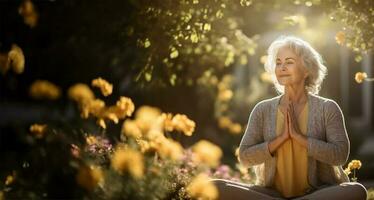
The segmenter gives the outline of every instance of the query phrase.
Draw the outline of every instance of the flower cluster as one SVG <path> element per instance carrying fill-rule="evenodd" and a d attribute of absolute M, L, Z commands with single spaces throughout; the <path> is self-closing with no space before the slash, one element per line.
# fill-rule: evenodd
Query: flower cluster
<path fill-rule="evenodd" d="M 135 150 L 125 147 L 124 148 L 118 147 L 115 151 L 111 159 L 111 165 L 115 171 L 116 170 L 119 174 L 124 174 L 122 173 L 126 172 L 130 173 L 132 177 L 137 179 L 142 177 L 144 174 L 144 161 L 143 154 Z"/>
<path fill-rule="evenodd" d="M 6 54 L 0 53 L 0 73 L 1 71 L 4 75 L 10 68 L 16 73 L 19 74 L 23 73 L 25 65 L 25 58 L 22 50 L 18 45 L 14 44 L 13 44 L 10 51 Z"/>
<path fill-rule="evenodd" d="M 357 181 L 356 172 L 356 170 L 360 169 L 362 165 L 361 161 L 359 160 L 352 160 L 344 170 L 344 172 L 348 175 L 350 175 L 352 170 L 353 170 L 353 177 L 350 179 L 353 181 Z"/>
<path fill-rule="evenodd" d="M 202 173 L 193 178 L 191 182 L 187 187 L 187 190 L 191 197 L 198 199 L 215 199 L 217 198 L 219 194 L 217 189 L 213 183 L 211 182 L 209 182 L 209 178 L 206 174 Z"/>
<path fill-rule="evenodd" d="M 104 96 L 108 96 L 108 95 L 112 94 L 113 89 L 113 85 L 109 83 L 105 80 L 99 77 L 99 78 L 92 80 L 91 86 L 92 85 L 94 87 L 98 87 L 101 91 Z"/>
<path fill-rule="evenodd" d="M 93 165 L 89 166 L 83 165 L 79 168 L 77 175 L 76 176 L 76 180 L 78 184 L 79 185 L 89 191 L 95 190 L 93 189 L 100 184 L 103 184 L 104 180 L 104 177 L 102 169 L 98 166 Z"/>
<path fill-rule="evenodd" d="M 30 126 L 30 132 L 37 138 L 42 138 L 44 135 L 47 129 L 47 125 L 43 124 L 34 124 Z"/>
<path fill-rule="evenodd" d="M 106 138 L 89 134 L 85 137 L 84 153 L 88 153 L 92 160 L 78 168 L 77 183 L 90 192 L 99 186 L 97 191 L 102 191 L 106 197 L 110 198 L 116 196 L 117 190 L 112 188 L 106 183 L 111 182 L 115 185 L 125 181 L 132 185 L 157 182 L 158 179 L 167 176 L 171 185 L 164 185 L 160 190 L 165 186 L 172 190 L 178 191 L 175 195 L 186 198 L 215 198 L 217 194 L 215 186 L 204 182 L 201 174 L 195 177 L 196 173 L 190 170 L 201 167 L 197 172 L 218 166 L 223 153 L 219 147 L 206 140 L 202 140 L 185 150 L 181 144 L 170 137 L 169 132 L 180 132 L 187 136 L 191 136 L 195 129 L 195 122 L 183 114 L 163 113 L 159 108 L 148 106 L 142 106 L 136 109 L 130 98 L 121 97 L 115 106 L 106 107 L 104 101 L 97 99 L 89 87 L 84 84 L 76 84 L 69 89 L 68 96 L 79 104 L 83 119 L 93 115 L 99 119 L 109 119 L 118 124 L 118 120 L 135 115 L 133 119 L 128 118 L 124 120 L 121 131 L 122 142 L 115 143 L 115 150 Z M 72 155 L 80 160 L 84 157 L 78 146 L 72 145 L 70 150 Z M 107 87 L 103 79 L 97 79 L 91 83 L 97 87 Z M 131 188 L 132 186 L 127 185 L 115 187 Z M 183 171 L 186 176 L 177 175 Z M 109 168 L 105 167 L 105 163 L 109 163 Z M 101 163 L 100 159 L 108 160 Z M 117 113 L 116 109 L 123 109 Z M 173 168 L 166 172 L 166 168 Z M 113 117 L 107 114 L 114 113 Z M 200 189 L 202 185 L 206 189 Z M 136 191 L 140 188 L 132 188 Z M 98 124 L 103 127 L 100 121 Z"/>
<path fill-rule="evenodd" d="M 219 127 L 223 129 L 227 129 L 230 133 L 234 134 L 238 134 L 242 133 L 242 126 L 238 123 L 234 123 L 230 118 L 223 116 L 218 119 L 218 123 Z"/>
<path fill-rule="evenodd" d="M 146 138 L 151 140 L 157 138 L 161 135 L 166 131 L 170 132 L 175 130 L 182 132 L 187 136 L 191 136 L 195 129 L 195 122 L 189 119 L 186 115 L 178 114 L 174 115 L 174 116 L 170 113 L 163 113 L 158 109 L 154 107 L 148 106 L 141 106 L 135 113 L 135 119 L 126 119 L 122 127 L 122 134 L 132 137 L 137 138 Z"/>
<path fill-rule="evenodd" d="M 24 21 L 24 23 L 32 28 L 36 26 L 39 18 L 39 14 L 37 13 L 34 5 L 31 0 L 24 0 L 19 7 L 18 11 L 21 16 L 23 17 Z"/>
<path fill-rule="evenodd" d="M 59 87 L 52 83 L 48 81 L 44 80 L 37 80 L 33 82 L 29 90 L 30 96 L 36 99 L 46 99 L 53 100 L 58 99 L 61 95 L 61 90 Z"/>
<path fill-rule="evenodd" d="M 357 72 L 355 75 L 355 81 L 358 83 L 362 83 L 363 81 L 367 81 L 369 82 L 374 81 L 374 78 L 368 78 L 368 76 L 366 72 Z"/>
<path fill-rule="evenodd" d="M 179 142 L 171 137 L 172 132 L 180 132 L 186 136 L 192 136 L 195 130 L 195 122 L 183 114 L 164 113 L 159 108 L 148 106 L 141 106 L 136 110 L 130 98 L 122 97 L 112 106 L 106 106 L 104 101 L 96 98 L 94 94 L 86 84 L 77 84 L 68 89 L 68 95 L 71 99 L 78 103 L 81 116 L 85 119 L 91 116 L 103 121 L 98 122 L 99 127 L 106 127 L 105 120 L 109 120 L 118 123 L 120 119 L 129 118 L 123 121 L 120 137 L 121 141 L 111 138 L 105 134 L 107 130 L 101 130 L 101 136 L 96 133 L 88 133 L 83 129 L 81 134 L 66 134 L 44 124 L 32 124 L 29 131 L 39 140 L 31 144 L 42 146 L 36 152 L 42 152 L 40 156 L 47 156 L 54 164 L 64 162 L 63 167 L 75 178 L 71 179 L 86 196 L 94 195 L 104 199 L 112 199 L 119 196 L 126 198 L 143 199 L 161 199 L 165 198 L 184 199 L 194 198 L 199 199 L 215 199 L 218 195 L 216 187 L 208 181 L 210 176 L 225 176 L 225 167 L 221 167 L 213 174 L 209 171 L 220 165 L 220 160 L 223 154 L 220 147 L 206 140 L 200 140 L 189 148 L 185 149 Z M 51 157 L 57 153 L 48 153 L 65 149 L 63 161 Z M 15 175 L 7 177 L 6 184 L 11 186 L 16 180 Z M 25 162 L 24 168 L 35 165 L 35 162 Z M 39 96 L 47 97 L 45 90 Z M 48 130 L 52 131 L 46 138 L 45 135 Z M 25 177 L 21 174 L 20 181 Z M 134 118 L 130 119 L 134 113 Z"/>
<path fill-rule="evenodd" d="M 193 160 L 198 163 L 203 163 L 208 165 L 212 167 L 214 167 L 218 166 L 221 158 L 223 154 L 222 150 L 216 145 L 206 140 L 201 140 L 195 144 L 191 148 L 194 154 Z"/>
<path fill-rule="evenodd" d="M 122 96 L 116 103 L 115 105 L 110 106 L 106 106 L 104 101 L 100 99 L 96 99 L 94 94 L 88 86 L 82 83 L 79 83 L 74 85 L 69 88 L 68 93 L 69 98 L 77 102 L 80 108 L 82 118 L 87 118 L 91 116 L 95 117 L 99 126 L 105 129 L 107 128 L 105 120 L 112 121 L 117 124 L 119 120 L 131 115 L 135 108 L 134 104 L 130 98 Z M 100 87 L 103 92 L 104 96 L 106 96 L 110 94 L 112 90 L 111 86 L 106 80 L 99 78 L 92 81 L 92 85 Z"/>

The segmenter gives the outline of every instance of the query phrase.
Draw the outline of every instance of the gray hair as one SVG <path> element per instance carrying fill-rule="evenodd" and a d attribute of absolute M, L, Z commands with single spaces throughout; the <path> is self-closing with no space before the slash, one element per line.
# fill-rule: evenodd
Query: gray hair
<path fill-rule="evenodd" d="M 299 38 L 292 36 L 281 36 L 274 41 L 273 41 L 268 49 L 268 53 L 267 58 L 265 64 L 265 69 L 271 76 L 275 86 L 276 92 L 284 94 L 284 86 L 280 85 L 276 77 L 275 73 L 276 61 L 278 50 L 282 47 L 287 47 L 291 49 L 294 53 L 302 59 L 303 66 L 309 71 L 309 75 L 305 81 L 305 89 L 309 92 L 314 94 L 318 94 L 320 90 L 323 80 L 327 74 L 327 69 L 323 62 L 321 55 L 307 42 Z"/>

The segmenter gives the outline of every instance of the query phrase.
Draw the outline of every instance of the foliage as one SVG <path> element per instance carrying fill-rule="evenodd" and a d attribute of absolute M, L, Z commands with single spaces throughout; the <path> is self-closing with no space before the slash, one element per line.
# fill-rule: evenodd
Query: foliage
<path fill-rule="evenodd" d="M 185 115 L 165 113 L 154 107 L 142 106 L 134 112 L 135 108 L 130 98 L 126 104 L 118 103 L 114 106 L 121 112 L 111 112 L 112 116 L 108 118 L 103 118 L 102 113 L 113 107 L 99 106 L 86 107 L 81 104 L 90 104 L 90 102 L 105 101 L 95 97 L 89 86 L 80 83 L 72 86 L 68 91 L 70 98 L 76 102 L 81 112 L 92 113 L 88 115 L 81 115 L 83 120 L 102 119 L 105 126 L 98 122 L 96 131 L 89 133 L 82 127 L 67 128 L 46 124 L 33 124 L 29 130 L 29 134 L 24 133 L 23 139 L 30 150 L 24 156 L 21 160 L 22 167 L 15 168 L 12 172 L 8 174 L 1 186 L 2 195 L 6 198 L 26 198 L 31 199 L 52 198 L 115 199 L 184 199 L 199 198 L 199 195 L 215 197 L 217 193 L 215 186 L 208 182 L 209 177 L 220 177 L 231 178 L 240 181 L 253 182 L 247 169 L 232 170 L 226 165 L 218 166 L 223 153 L 218 146 L 206 140 L 202 140 L 190 147 L 185 149 L 171 136 L 175 134 L 184 134 L 189 137 L 193 134 L 195 123 Z M 109 135 L 116 135 L 107 130 L 110 121 L 116 123 L 124 118 L 120 136 L 109 139 Z M 94 79 L 105 83 L 102 87 L 106 88 L 109 84 L 105 79 Z M 109 93 L 105 90 L 101 90 L 104 96 Z M 135 112 L 134 119 L 124 119 L 131 117 Z M 97 87 L 96 83 L 92 82 L 92 87 Z M 201 188 L 211 188 L 206 190 Z"/>

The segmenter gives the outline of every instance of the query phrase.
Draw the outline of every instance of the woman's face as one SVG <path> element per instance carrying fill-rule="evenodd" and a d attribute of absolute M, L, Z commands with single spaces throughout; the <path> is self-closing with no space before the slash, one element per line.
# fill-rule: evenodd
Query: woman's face
<path fill-rule="evenodd" d="M 291 85 L 295 85 L 304 84 L 307 77 L 308 76 L 307 69 L 303 66 L 301 58 L 298 57 L 292 50 L 287 47 L 283 47 L 279 49 L 276 60 L 276 64 L 275 73 L 278 81 L 280 85 L 288 86 Z"/>

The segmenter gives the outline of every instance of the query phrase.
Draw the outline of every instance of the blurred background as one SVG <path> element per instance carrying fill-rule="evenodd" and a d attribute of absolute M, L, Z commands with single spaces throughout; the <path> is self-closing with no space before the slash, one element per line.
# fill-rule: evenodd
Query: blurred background
<path fill-rule="evenodd" d="M 362 166 L 358 173 L 358 180 L 372 187 L 374 178 L 373 85 L 369 78 L 373 76 L 374 1 L 368 0 L 337 1 L 305 0 L 276 0 L 270 1 L 248 0 L 213 0 L 209 1 L 195 0 L 108 0 L 0 0 L 0 119 L 0 177 L 2 181 L 15 168 L 24 166 L 32 148 L 25 137 L 28 133 L 30 125 L 36 123 L 45 123 L 61 129 L 88 130 L 95 132 L 92 121 L 79 122 L 79 111 L 67 94 L 69 87 L 77 83 L 90 84 L 92 79 L 101 77 L 113 84 L 113 95 L 104 98 L 108 104 L 114 104 L 120 95 L 131 98 L 136 108 L 145 105 L 152 106 L 169 113 L 183 113 L 196 123 L 194 134 L 190 136 L 183 135 L 171 136 L 186 148 L 201 139 L 205 139 L 219 146 L 223 152 L 221 163 L 234 167 L 237 162 L 235 151 L 245 130 L 249 115 L 254 105 L 261 100 L 278 95 L 263 67 L 267 49 L 271 42 L 281 35 L 294 35 L 308 41 L 322 55 L 329 72 L 323 83 L 320 95 L 335 100 L 342 109 L 351 144 L 350 160 L 356 159 L 361 160 Z M 106 136 L 113 140 L 120 136 L 121 125 L 114 125 L 107 128 Z M 31 88 L 37 80 L 49 81 L 50 85 Z M 355 80 L 356 72 L 366 72 L 367 79 Z"/>

